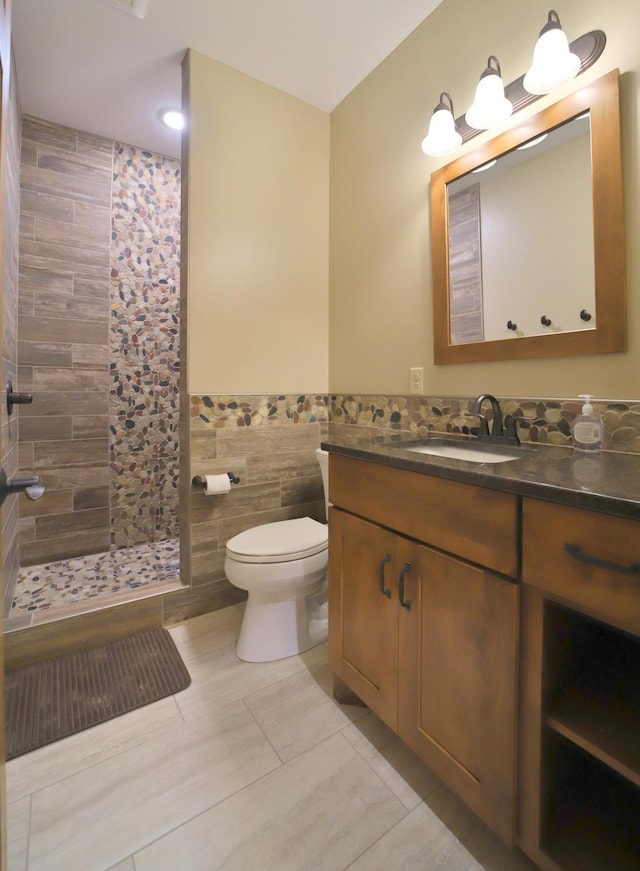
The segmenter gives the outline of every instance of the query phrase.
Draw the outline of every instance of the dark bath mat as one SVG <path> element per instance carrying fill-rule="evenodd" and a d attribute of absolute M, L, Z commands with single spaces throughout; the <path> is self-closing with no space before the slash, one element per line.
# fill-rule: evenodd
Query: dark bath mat
<path fill-rule="evenodd" d="M 7 671 L 5 681 L 6 746 L 8 760 L 45 745 L 185 689 L 191 682 L 190 676 L 168 631 L 160 627 L 89 650 L 63 655 L 54 659 Z"/>

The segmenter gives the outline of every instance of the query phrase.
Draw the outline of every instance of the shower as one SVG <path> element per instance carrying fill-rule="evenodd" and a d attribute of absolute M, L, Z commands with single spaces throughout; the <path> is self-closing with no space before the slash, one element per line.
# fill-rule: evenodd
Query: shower
<path fill-rule="evenodd" d="M 107 604 L 179 584 L 178 530 L 180 163 L 172 158 L 28 116 L 22 123 L 20 190 L 20 227 L 17 332 L 18 389 L 33 393 L 33 404 L 19 408 L 19 474 L 37 474 L 46 491 L 38 502 L 19 497 L 20 568 L 4 576 L 11 593 L 5 599 L 5 619 L 21 623 Z"/>

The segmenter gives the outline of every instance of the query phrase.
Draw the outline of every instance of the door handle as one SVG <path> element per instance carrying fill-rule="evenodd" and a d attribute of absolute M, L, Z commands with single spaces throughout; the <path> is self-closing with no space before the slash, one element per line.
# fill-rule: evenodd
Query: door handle
<path fill-rule="evenodd" d="M 387 598 L 391 598 L 391 592 L 390 588 L 385 588 L 385 564 L 391 561 L 391 553 L 386 553 L 386 554 L 380 563 L 379 570 L 379 588 L 381 593 Z"/>
<path fill-rule="evenodd" d="M 404 579 L 405 577 L 411 569 L 411 563 L 406 562 L 402 569 L 400 573 L 399 580 L 399 598 L 401 606 L 405 608 L 407 611 L 411 610 L 411 601 L 404 598 Z"/>

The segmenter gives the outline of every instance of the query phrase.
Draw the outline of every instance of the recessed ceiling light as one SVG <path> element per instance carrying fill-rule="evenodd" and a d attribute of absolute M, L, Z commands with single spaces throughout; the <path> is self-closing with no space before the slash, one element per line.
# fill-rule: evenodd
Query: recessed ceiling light
<path fill-rule="evenodd" d="M 148 3 L 148 0 L 101 0 L 103 3 L 128 14 L 141 19 L 144 17 Z"/>
<path fill-rule="evenodd" d="M 182 130 L 184 127 L 184 117 L 182 111 L 175 109 L 162 109 L 158 114 L 161 121 L 167 126 L 174 130 Z"/>

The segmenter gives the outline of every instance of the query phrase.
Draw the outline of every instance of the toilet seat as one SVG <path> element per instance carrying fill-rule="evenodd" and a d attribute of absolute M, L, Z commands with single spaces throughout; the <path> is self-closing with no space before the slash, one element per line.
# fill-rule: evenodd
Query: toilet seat
<path fill-rule="evenodd" d="M 227 557 L 238 562 L 260 564 L 289 562 L 306 558 L 322 552 L 328 548 L 328 527 L 308 517 L 264 524 L 241 532 L 227 541 Z"/>

